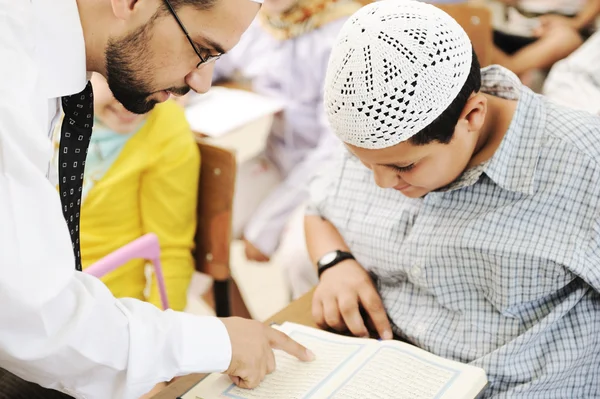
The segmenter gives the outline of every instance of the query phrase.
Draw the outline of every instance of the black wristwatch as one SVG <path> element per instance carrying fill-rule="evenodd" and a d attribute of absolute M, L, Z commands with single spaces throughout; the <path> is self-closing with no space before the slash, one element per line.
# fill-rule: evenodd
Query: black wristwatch
<path fill-rule="evenodd" d="M 319 278 L 323 272 L 328 269 L 336 265 L 345 260 L 351 259 L 355 259 L 351 253 L 339 250 L 337 250 L 325 254 L 317 263 L 318 271 Z"/>

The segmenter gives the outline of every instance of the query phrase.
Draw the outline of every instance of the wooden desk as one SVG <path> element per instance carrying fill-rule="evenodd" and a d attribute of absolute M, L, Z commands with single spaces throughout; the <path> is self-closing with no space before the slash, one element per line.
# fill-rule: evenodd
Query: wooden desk
<path fill-rule="evenodd" d="M 286 321 L 297 323 L 312 327 L 317 327 L 312 318 L 311 310 L 313 291 L 312 291 L 295 301 L 266 321 L 266 324 L 276 323 L 281 324 Z M 170 385 L 153 397 L 153 399 L 174 399 L 183 394 L 202 379 L 205 376 L 201 374 L 195 374 L 182 377 Z"/>

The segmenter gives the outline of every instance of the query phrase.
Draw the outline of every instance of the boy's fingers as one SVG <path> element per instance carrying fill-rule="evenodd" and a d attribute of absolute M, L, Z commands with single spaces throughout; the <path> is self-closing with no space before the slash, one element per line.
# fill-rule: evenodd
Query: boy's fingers
<path fill-rule="evenodd" d="M 374 287 L 370 287 L 369 289 L 364 291 L 361 295 L 361 302 L 365 310 L 368 314 L 374 325 L 380 337 L 385 340 L 394 338 L 393 337 L 391 326 L 381 299 Z"/>

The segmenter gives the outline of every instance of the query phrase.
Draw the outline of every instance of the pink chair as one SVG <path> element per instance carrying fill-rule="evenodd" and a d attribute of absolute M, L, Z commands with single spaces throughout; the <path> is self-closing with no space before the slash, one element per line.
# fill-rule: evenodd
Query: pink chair
<path fill-rule="evenodd" d="M 128 262 L 134 259 L 144 259 L 149 260 L 153 264 L 163 309 L 168 309 L 168 302 L 162 269 L 160 261 L 160 247 L 158 238 L 154 233 L 149 233 L 116 250 L 85 269 L 84 272 L 99 278 Z"/>

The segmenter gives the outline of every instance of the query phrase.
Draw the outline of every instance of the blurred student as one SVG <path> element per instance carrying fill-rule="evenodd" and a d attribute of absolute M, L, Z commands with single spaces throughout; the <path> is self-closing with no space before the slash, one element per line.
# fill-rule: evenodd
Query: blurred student
<path fill-rule="evenodd" d="M 494 31 L 494 41 L 493 62 L 501 65 L 511 70 L 525 80 L 529 80 L 529 72 L 539 69 L 548 69 L 556 62 L 566 57 L 575 50 L 593 33 L 596 18 L 600 12 L 600 1 L 594 0 L 500 0 L 509 5 L 507 10 L 508 28 L 517 29 L 514 33 L 499 31 Z"/>
<path fill-rule="evenodd" d="M 302 206 L 308 196 L 307 185 L 316 173 L 326 168 L 334 148 L 340 143 L 331 133 L 323 110 L 323 86 L 328 59 L 334 39 L 347 18 L 362 6 L 359 2 L 346 0 L 266 0 L 257 18 L 235 48 L 216 62 L 214 80 L 239 78 L 251 80 L 254 92 L 281 99 L 285 105 L 284 111 L 276 115 L 264 154 L 240 167 L 234 207 L 234 235 L 245 239 L 247 259 L 266 263 L 279 248 L 293 298 L 300 296 L 317 283 L 317 276 L 308 258 L 303 238 Z"/>
<path fill-rule="evenodd" d="M 80 237 L 83 269 L 119 248 L 147 233 L 154 233 L 158 236 L 161 248 L 161 260 L 170 307 L 175 310 L 184 310 L 186 303 L 186 294 L 194 269 L 192 253 L 196 223 L 196 212 L 200 159 L 197 145 L 180 106 L 171 101 L 156 105 L 148 114 L 140 115 L 129 112 L 114 98 L 105 79 L 99 73 L 92 76 L 95 121 L 85 167 L 82 197 Z M 160 299 L 156 282 L 145 260 L 136 259 L 101 278 L 116 297 L 129 297 L 148 301 L 160 307 Z M 58 168 L 58 138 L 60 133 L 58 128 L 55 137 L 55 163 Z"/>
<path fill-rule="evenodd" d="M 543 93 L 555 102 L 567 106 L 588 111 L 595 114 L 600 114 L 600 67 L 600 31 L 591 37 L 578 49 L 568 57 L 560 61 L 553 66 L 544 84 Z"/>

